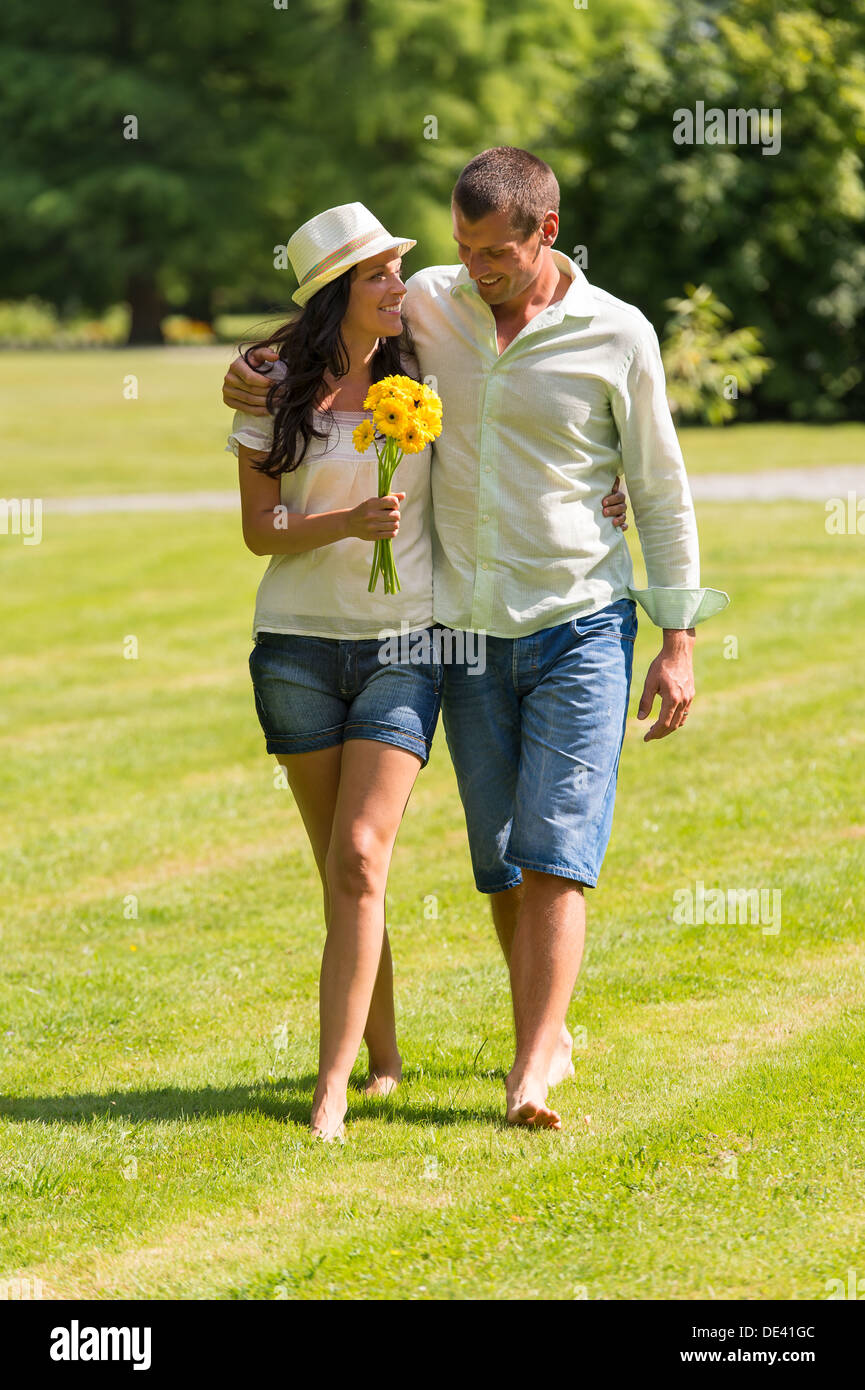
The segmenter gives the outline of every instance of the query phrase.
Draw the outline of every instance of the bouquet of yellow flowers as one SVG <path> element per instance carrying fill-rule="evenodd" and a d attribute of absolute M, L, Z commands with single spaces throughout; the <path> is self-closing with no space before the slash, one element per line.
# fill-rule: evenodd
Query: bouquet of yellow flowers
<path fill-rule="evenodd" d="M 419 453 L 442 432 L 442 404 L 437 392 L 405 375 L 391 375 L 373 384 L 364 401 L 364 409 L 372 410 L 372 420 L 364 420 L 353 432 L 354 446 L 359 453 L 365 453 L 373 443 L 378 459 L 378 496 L 383 497 L 389 493 L 394 472 L 404 455 Z M 392 540 L 376 540 L 368 590 L 374 592 L 379 574 L 383 576 L 385 593 L 396 593 L 400 587 L 393 556 Z M 379 438 L 383 438 L 383 445 L 379 446 Z"/>

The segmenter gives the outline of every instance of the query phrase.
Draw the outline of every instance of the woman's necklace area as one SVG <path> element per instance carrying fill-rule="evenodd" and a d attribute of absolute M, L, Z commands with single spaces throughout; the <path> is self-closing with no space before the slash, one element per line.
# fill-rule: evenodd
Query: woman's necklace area
<path fill-rule="evenodd" d="M 365 372 L 362 376 L 347 376 L 335 380 L 325 379 L 323 394 L 316 408 L 321 411 L 331 410 L 357 413 L 363 411 L 363 403 L 370 386 L 369 374 Z"/>

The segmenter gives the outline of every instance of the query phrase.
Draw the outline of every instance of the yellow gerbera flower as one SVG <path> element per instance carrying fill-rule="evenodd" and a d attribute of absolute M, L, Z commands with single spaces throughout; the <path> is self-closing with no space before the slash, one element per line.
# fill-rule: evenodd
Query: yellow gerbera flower
<path fill-rule="evenodd" d="M 430 406 L 422 405 L 415 413 L 413 418 L 422 430 L 434 439 L 441 433 L 442 423 L 441 413 L 436 413 Z"/>
<path fill-rule="evenodd" d="M 427 384 L 421 382 L 420 389 L 420 398 L 422 404 L 435 408 L 441 413 L 442 405 L 441 399 L 435 391 Z"/>
<path fill-rule="evenodd" d="M 409 413 L 404 403 L 396 397 L 387 397 L 381 401 L 374 411 L 374 421 L 376 428 L 386 435 L 396 437 L 401 435 L 409 423 Z"/>
<path fill-rule="evenodd" d="M 391 374 L 370 386 L 364 403 L 365 408 L 373 409 L 385 399 L 395 399 L 401 401 L 409 410 L 426 401 L 430 395 L 441 405 L 434 393 L 430 393 L 428 388 L 408 376 Z"/>
<path fill-rule="evenodd" d="M 370 420 L 364 420 L 353 431 L 352 436 L 355 449 L 360 453 L 367 451 L 374 438 L 374 426 Z"/>
<path fill-rule="evenodd" d="M 399 447 L 407 454 L 413 454 L 421 452 L 431 440 L 431 436 L 414 422 L 410 422 L 406 428 L 398 438 Z"/>

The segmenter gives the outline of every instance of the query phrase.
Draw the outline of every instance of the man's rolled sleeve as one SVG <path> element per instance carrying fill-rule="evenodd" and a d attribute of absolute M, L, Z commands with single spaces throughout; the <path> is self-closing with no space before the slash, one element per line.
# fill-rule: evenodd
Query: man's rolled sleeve
<path fill-rule="evenodd" d="M 689 628 L 721 611 L 730 601 L 725 592 L 701 587 L 698 537 L 694 509 L 682 455 L 666 397 L 666 386 L 658 339 L 648 322 L 624 366 L 612 399 L 612 413 L 618 430 L 624 474 L 646 566 L 648 588 L 628 590 L 657 625 L 664 628 Z"/>

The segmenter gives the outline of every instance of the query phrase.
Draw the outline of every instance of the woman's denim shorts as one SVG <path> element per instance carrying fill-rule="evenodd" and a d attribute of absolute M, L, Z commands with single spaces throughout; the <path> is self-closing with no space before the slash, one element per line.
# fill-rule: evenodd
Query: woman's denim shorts
<path fill-rule="evenodd" d="M 342 744 L 345 739 L 360 738 L 384 742 L 417 754 L 425 766 L 439 715 L 442 693 L 442 657 L 430 628 L 404 634 L 396 645 L 377 639 L 346 640 L 259 631 L 249 661 L 257 713 L 266 738 L 266 752 L 277 754 L 303 753 Z"/>

